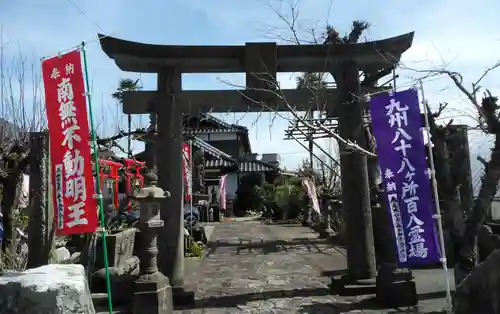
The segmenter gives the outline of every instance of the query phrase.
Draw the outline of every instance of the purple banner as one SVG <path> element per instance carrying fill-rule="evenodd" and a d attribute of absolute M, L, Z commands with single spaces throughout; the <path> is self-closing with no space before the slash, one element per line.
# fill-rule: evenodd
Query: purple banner
<path fill-rule="evenodd" d="M 422 130 L 422 120 L 419 107 L 418 93 L 415 89 L 411 89 L 391 94 L 387 93 L 375 96 L 370 100 L 370 111 L 374 135 L 376 139 L 378 158 L 381 171 L 387 205 L 392 219 L 392 224 L 395 236 L 397 254 L 399 261 L 399 266 L 406 267 L 437 262 L 441 256 L 438 242 L 436 221 L 433 217 L 434 211 L 433 200 Z"/>

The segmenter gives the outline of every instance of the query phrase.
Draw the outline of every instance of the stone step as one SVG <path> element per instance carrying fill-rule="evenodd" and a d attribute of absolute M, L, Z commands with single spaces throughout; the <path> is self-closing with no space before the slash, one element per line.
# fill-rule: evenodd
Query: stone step
<path fill-rule="evenodd" d="M 92 293 L 92 299 L 94 306 L 101 306 L 99 305 L 107 306 L 108 302 L 107 297 L 107 293 Z"/>
<path fill-rule="evenodd" d="M 131 313 L 129 309 L 126 307 L 113 307 L 113 309 L 112 313 L 115 314 L 129 314 Z M 96 314 L 109 314 L 108 306 L 103 306 L 99 305 L 101 306 L 95 306 L 95 310 Z"/>
<path fill-rule="evenodd" d="M 364 280 L 360 280 L 353 282 L 347 282 L 343 276 L 332 276 L 331 278 L 330 289 L 335 293 L 341 296 L 352 296 L 372 294 L 376 294 L 376 284 L 375 279 Z"/>
<path fill-rule="evenodd" d="M 107 293 L 92 293 L 92 299 L 96 313 L 97 314 L 109 314 L 107 295 Z M 113 314 L 126 314 L 130 313 L 130 312 L 126 306 L 113 306 Z"/>
<path fill-rule="evenodd" d="M 376 285 L 374 284 L 360 284 L 354 283 L 352 284 L 345 284 L 341 289 L 339 292 L 340 297 L 341 296 L 357 296 L 362 295 L 375 294 L 376 292 Z"/>

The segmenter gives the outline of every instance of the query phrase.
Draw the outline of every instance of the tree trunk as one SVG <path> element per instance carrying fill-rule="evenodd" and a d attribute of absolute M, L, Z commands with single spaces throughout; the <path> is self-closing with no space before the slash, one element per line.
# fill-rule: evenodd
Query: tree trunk
<path fill-rule="evenodd" d="M 2 248 L 3 252 L 6 252 L 11 255 L 15 254 L 15 245 L 14 220 L 14 216 L 13 209 L 17 192 L 17 186 L 18 178 L 13 175 L 9 175 L 5 180 L 3 184 L 3 195 L 1 203 L 1 208 L 3 217 L 4 231 L 4 240 L 2 243 Z"/>
<path fill-rule="evenodd" d="M 475 254 L 475 245 L 479 229 L 483 224 L 494 197 L 497 191 L 497 186 L 500 179 L 500 134 L 495 134 L 495 145 L 490 157 L 484 179 L 482 183 L 478 196 L 474 203 L 473 209 L 468 216 L 465 222 L 465 231 L 463 235 L 461 243 L 462 245 L 459 262 L 456 268 L 455 276 L 458 283 L 462 281 L 474 268 L 476 259 Z"/>
<path fill-rule="evenodd" d="M 450 135 L 445 138 L 445 140 L 451 160 L 452 177 L 454 182 L 454 186 L 459 189 L 459 197 L 463 212 L 467 213 L 472 210 L 474 198 L 473 195 L 473 188 L 471 172 L 469 144 L 467 130 L 468 130 L 466 125 L 451 125 L 447 127 Z"/>
<path fill-rule="evenodd" d="M 4 240 L 2 243 L 2 251 L 12 254 L 16 254 L 16 239 L 14 229 L 14 213 L 13 211 L 17 195 L 18 182 L 21 175 L 28 163 L 28 154 L 21 148 L 17 147 L 11 150 L 11 154 L 5 157 L 6 160 L 4 166 L 8 171 L 6 172 L 3 168 L 1 173 L 9 173 L 3 180 L 2 199 L 0 203 L 3 217 L 4 229 Z"/>
<path fill-rule="evenodd" d="M 432 140 L 435 166 L 436 172 L 436 180 L 438 183 L 438 189 L 443 218 L 443 228 L 445 235 L 445 239 L 449 239 L 445 245 L 448 265 L 454 265 L 461 249 L 461 237 L 464 231 L 464 213 L 461 204 L 456 181 L 452 180 L 452 171 L 449 151 L 446 142 L 447 133 L 445 129 L 436 127 L 432 116 L 430 132 L 432 136 Z"/>

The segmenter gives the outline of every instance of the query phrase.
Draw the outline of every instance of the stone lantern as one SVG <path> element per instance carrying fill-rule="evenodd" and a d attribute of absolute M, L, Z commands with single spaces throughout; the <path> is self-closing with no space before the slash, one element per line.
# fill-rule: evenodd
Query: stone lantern
<path fill-rule="evenodd" d="M 158 269 L 157 258 L 158 254 L 157 239 L 159 228 L 164 226 L 164 222 L 160 218 L 159 213 L 160 207 L 163 202 L 170 194 L 157 186 L 157 177 L 153 172 L 149 172 L 144 175 L 144 187 L 129 198 L 138 202 L 140 207 L 140 217 L 137 249 L 137 253 L 140 259 L 140 274 L 134 285 L 133 314 L 162 314 L 173 313 L 172 289 L 169 282 L 168 278 L 161 273 Z"/>
<path fill-rule="evenodd" d="M 319 196 L 321 216 L 320 225 L 320 236 L 324 238 L 328 238 L 334 234 L 334 232 L 331 228 L 331 219 L 332 209 L 330 203 L 332 198 L 328 190 L 323 187 L 320 190 Z"/>

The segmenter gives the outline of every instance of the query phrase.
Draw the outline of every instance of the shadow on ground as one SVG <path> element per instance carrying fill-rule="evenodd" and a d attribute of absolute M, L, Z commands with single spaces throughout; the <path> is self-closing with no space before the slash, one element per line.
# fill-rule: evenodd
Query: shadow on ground
<path fill-rule="evenodd" d="M 290 219 L 276 220 L 270 217 L 261 217 L 258 219 L 262 224 L 271 225 L 277 225 L 285 227 L 308 227 L 302 225 L 302 219 Z"/>
<path fill-rule="evenodd" d="M 176 308 L 178 310 L 203 309 L 212 308 L 233 308 L 239 306 L 243 306 L 250 302 L 263 301 L 273 299 L 293 298 L 326 296 L 332 294 L 331 290 L 327 288 L 315 288 L 311 289 L 300 289 L 288 290 L 268 291 L 257 293 L 252 293 L 215 297 L 211 297 L 195 301 L 194 305 L 188 307 Z M 372 297 L 358 301 L 348 300 L 347 299 L 342 302 L 315 302 L 311 304 L 302 305 L 297 309 L 297 313 L 327 313 L 331 314 L 340 313 L 348 313 L 352 311 L 369 310 L 382 310 L 386 313 L 422 313 L 415 307 L 391 309 L 383 309 L 378 306 L 375 297 Z M 418 296 L 420 301 L 440 298 L 444 295 L 441 293 L 432 293 Z M 429 314 L 442 314 L 447 313 L 444 311 L 423 312 Z"/>
<path fill-rule="evenodd" d="M 392 309 L 382 308 L 378 306 L 376 299 L 373 295 L 372 297 L 355 302 L 315 302 L 311 304 L 301 305 L 298 310 L 298 313 L 328 313 L 332 314 L 341 313 L 348 313 L 354 311 L 364 311 L 368 310 L 375 311 L 384 311 L 383 313 L 399 314 L 408 313 L 442 314 L 448 313 L 444 310 L 440 311 L 423 311 L 418 307 L 405 307 Z M 444 297 L 444 295 L 441 291 L 437 293 L 432 293 L 419 295 L 419 301 L 436 299 Z"/>
<path fill-rule="evenodd" d="M 267 291 L 256 293 L 251 293 L 234 295 L 211 297 L 194 301 L 194 306 L 190 307 L 184 307 L 181 309 L 193 309 L 216 308 L 226 308 L 235 307 L 239 305 L 244 305 L 250 302 L 252 302 L 273 299 L 320 296 L 332 294 L 328 288 L 312 288 L 310 289 L 301 289 L 285 290 Z"/>
<path fill-rule="evenodd" d="M 277 240 L 265 241 L 262 239 L 249 240 L 241 238 L 239 243 L 220 241 L 211 242 L 207 245 L 208 247 L 207 257 L 216 253 L 217 249 L 222 248 L 236 248 L 236 255 L 239 255 L 243 251 L 247 251 L 251 252 L 258 249 L 263 251 L 260 252 L 265 255 L 273 253 L 284 252 L 297 251 L 298 248 L 305 248 L 309 252 L 323 254 L 327 254 L 318 245 L 331 244 L 328 240 L 322 239 L 299 238 L 295 238 L 290 240 Z"/>
<path fill-rule="evenodd" d="M 397 314 L 409 313 L 442 314 L 446 314 L 446 311 L 442 311 L 422 312 L 416 307 L 403 308 L 393 309 L 381 309 L 372 303 L 376 302 L 372 299 L 368 299 L 359 302 L 351 304 L 341 303 L 314 303 L 300 306 L 296 313 L 318 313 L 333 314 L 348 313 L 354 311 L 359 312 L 368 310 L 372 313 L 378 313 Z"/>

